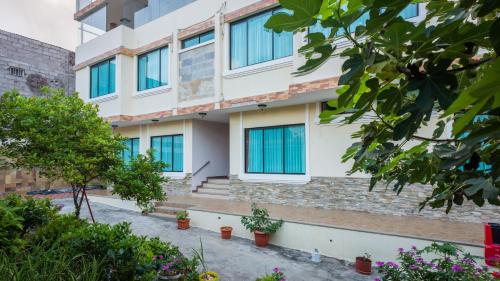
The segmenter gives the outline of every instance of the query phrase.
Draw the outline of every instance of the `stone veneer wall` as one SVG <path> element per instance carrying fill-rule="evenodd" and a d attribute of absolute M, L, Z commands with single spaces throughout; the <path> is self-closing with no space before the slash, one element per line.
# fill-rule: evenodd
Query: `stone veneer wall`
<path fill-rule="evenodd" d="M 209 44 L 204 46 L 194 48 L 194 49 L 183 52 L 179 55 L 179 76 L 178 99 L 181 102 L 194 100 L 214 96 L 214 55 L 215 53 L 214 44 Z"/>
<path fill-rule="evenodd" d="M 169 195 L 186 195 L 191 194 L 191 179 L 192 177 L 190 173 L 185 175 L 187 176 L 183 179 L 169 179 L 169 181 L 165 184 L 163 186 L 164 191 Z"/>
<path fill-rule="evenodd" d="M 44 178 L 40 176 L 39 172 L 34 170 L 30 171 L 9 169 L 10 170 L 2 169 L 0 171 L 0 196 L 9 193 L 13 193 L 24 194 L 28 192 L 38 190 L 50 188 L 56 188 L 67 187 L 67 184 L 61 181 L 58 181 L 50 183 Z"/>
<path fill-rule="evenodd" d="M 462 206 L 456 206 L 447 216 L 444 208 L 433 210 L 430 206 L 419 212 L 418 204 L 424 200 L 431 191 L 430 186 L 418 185 L 407 187 L 397 196 L 391 188 L 385 189 L 385 185 L 377 185 L 372 192 L 368 192 L 369 178 L 354 178 L 350 177 L 336 178 L 314 177 L 308 184 L 265 183 L 247 182 L 240 181 L 237 176 L 230 176 L 230 195 L 231 199 L 240 201 L 288 205 L 329 209 L 338 209 L 404 216 L 414 216 L 444 219 L 455 221 L 470 222 L 478 223 L 498 220 L 500 216 L 500 207 L 488 205 L 478 209 L 472 204 L 466 203 Z"/>

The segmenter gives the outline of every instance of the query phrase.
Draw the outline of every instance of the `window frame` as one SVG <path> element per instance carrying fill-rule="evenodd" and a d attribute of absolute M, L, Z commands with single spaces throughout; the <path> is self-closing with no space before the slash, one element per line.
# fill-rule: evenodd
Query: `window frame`
<path fill-rule="evenodd" d="M 191 36 L 181 40 L 181 46 L 180 50 L 182 51 L 183 50 L 194 48 L 202 44 L 215 40 L 215 31 L 213 28 L 212 30 L 206 31 L 193 36 Z M 188 40 L 194 39 L 195 38 L 197 39 L 197 43 L 194 45 L 187 47 L 183 44 Z M 201 37 L 211 33 L 213 34 L 213 38 L 212 39 L 201 42 Z"/>
<path fill-rule="evenodd" d="M 89 82 L 90 80 L 89 87 L 89 98 L 91 99 L 95 99 L 112 94 L 116 93 L 116 55 L 115 57 L 109 58 L 99 62 L 90 66 L 89 71 L 90 77 Z M 99 94 L 100 82 L 99 67 L 104 64 L 108 64 L 108 90 L 106 94 L 100 95 Z M 99 69 L 98 70 L 97 85 L 97 94 L 94 98 L 92 95 L 92 70 L 95 68 Z M 111 61 L 114 61 L 115 69 L 115 77 L 111 77 L 110 64 Z M 115 79 L 114 83 L 115 87 L 113 92 L 110 91 L 110 84 L 111 78 Z"/>
<path fill-rule="evenodd" d="M 249 39 L 248 24 L 248 20 L 254 17 L 257 17 L 268 12 L 271 12 L 271 16 L 274 15 L 273 12 L 280 9 L 286 9 L 281 6 L 276 6 L 278 7 L 273 7 L 257 13 L 252 14 L 238 20 L 229 23 L 229 30 L 228 34 L 229 42 L 229 70 L 232 71 L 248 67 L 265 63 L 276 60 L 292 57 L 294 48 L 293 39 L 293 32 L 292 35 L 292 53 L 288 56 L 281 57 L 279 58 L 275 58 L 275 50 L 274 46 L 275 42 L 275 32 L 271 30 L 272 36 L 271 45 L 272 55 L 270 60 L 260 62 L 251 64 L 248 63 L 249 59 Z M 233 54 L 232 49 L 231 43 L 232 31 L 232 26 L 242 22 L 246 22 L 246 65 L 237 68 L 233 68 L 232 55 Z"/>
<path fill-rule="evenodd" d="M 307 157 L 306 155 L 307 151 L 306 146 L 307 148 L 306 128 L 306 123 L 297 123 L 295 124 L 279 125 L 258 127 L 246 128 L 244 130 L 244 172 L 247 174 L 272 175 L 306 175 L 307 171 Z M 289 127 L 293 127 L 296 126 L 304 126 L 304 173 L 285 173 L 285 143 L 284 132 L 285 132 L 284 128 Z M 265 164 L 264 142 L 264 129 L 272 129 L 275 128 L 283 128 L 283 157 L 283 173 L 265 172 L 264 173 L 265 169 L 264 164 Z M 263 158 L 262 168 L 262 172 L 248 172 L 248 156 L 249 138 L 248 138 L 250 130 L 262 130 L 263 135 L 262 139 L 263 145 L 263 149 L 262 154 Z"/>
<path fill-rule="evenodd" d="M 170 165 L 172 169 L 171 171 L 162 170 L 162 172 L 179 173 L 180 171 L 180 173 L 184 172 L 184 143 L 184 134 L 174 134 L 170 135 L 166 135 L 152 136 L 150 138 L 150 148 L 153 152 L 154 154 L 153 147 L 153 139 L 156 138 L 160 138 L 160 157 L 159 161 L 161 161 L 165 163 Z M 182 162 L 182 170 L 174 170 L 174 143 L 173 141 L 175 136 L 181 136 L 183 141 Z M 172 157 L 172 163 L 167 163 L 165 162 L 161 159 L 163 143 L 163 138 L 164 138 L 169 136 L 172 140 L 172 145 L 171 149 Z"/>
<path fill-rule="evenodd" d="M 171 62 L 170 53 L 169 54 L 170 49 L 170 45 L 166 45 L 137 55 L 137 75 L 136 79 L 137 83 L 136 91 L 138 92 L 142 92 L 160 88 L 161 87 L 166 87 L 170 86 L 170 71 L 169 67 Z M 159 73 L 160 85 L 156 87 L 142 89 L 142 90 L 138 87 L 140 87 L 140 61 L 141 57 L 148 56 L 146 55 L 158 51 L 159 51 Z M 168 54 L 167 61 L 167 81 L 165 85 L 161 85 L 162 67 L 161 60 L 162 62 L 161 55 L 163 49 L 166 49 L 166 53 Z M 147 63 L 146 65 L 146 80 L 147 78 Z M 146 81 L 146 88 L 147 86 L 147 79 Z"/>

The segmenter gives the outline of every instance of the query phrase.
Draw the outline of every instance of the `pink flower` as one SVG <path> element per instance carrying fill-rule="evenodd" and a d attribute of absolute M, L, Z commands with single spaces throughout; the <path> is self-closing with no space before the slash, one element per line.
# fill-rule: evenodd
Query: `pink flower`
<path fill-rule="evenodd" d="M 456 264 L 453 264 L 455 265 L 452 265 L 451 270 L 455 272 L 459 272 L 463 269 L 462 268 L 460 265 Z"/>
<path fill-rule="evenodd" d="M 273 272 L 278 273 L 279 272 L 279 268 L 277 267 L 273 269 Z"/>
<path fill-rule="evenodd" d="M 375 263 L 377 267 L 381 267 L 384 266 L 385 263 L 381 261 L 378 261 Z"/>
<path fill-rule="evenodd" d="M 375 280 L 373 281 L 381 281 L 381 279 L 377 277 L 373 279 Z"/>
<path fill-rule="evenodd" d="M 398 248 L 398 252 L 401 253 L 405 252 L 404 251 L 404 249 L 402 248 Z"/>

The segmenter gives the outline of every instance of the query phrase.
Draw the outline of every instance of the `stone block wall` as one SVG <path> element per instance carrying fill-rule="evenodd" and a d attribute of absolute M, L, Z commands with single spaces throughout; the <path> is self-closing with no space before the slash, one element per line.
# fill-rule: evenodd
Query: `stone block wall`
<path fill-rule="evenodd" d="M 10 193 L 24 194 L 28 192 L 38 190 L 50 188 L 56 188 L 67 187 L 67 184 L 60 181 L 50 182 L 46 179 L 40 176 L 39 172 L 34 170 L 28 171 L 24 170 L 4 169 L 0 169 L 0 196 Z"/>
<path fill-rule="evenodd" d="M 214 44 L 209 44 L 204 46 L 199 47 L 183 52 L 179 56 L 179 79 L 178 98 L 179 102 L 194 100 L 214 96 L 214 50 Z"/>
<path fill-rule="evenodd" d="M 405 216 L 415 216 L 456 221 L 479 223 L 498 220 L 500 216 L 500 207 L 490 205 L 479 208 L 470 203 L 466 203 L 462 206 L 455 206 L 447 216 L 444 208 L 434 210 L 428 206 L 419 213 L 419 205 L 431 192 L 431 187 L 422 185 L 415 185 L 405 188 L 398 197 L 389 186 L 386 190 L 385 185 L 377 185 L 372 192 L 368 192 L 369 178 L 353 178 L 349 177 L 333 178 L 316 177 L 306 184 L 267 183 L 245 182 L 239 180 L 237 176 L 230 176 L 230 195 L 232 200 L 261 203 L 266 203 L 329 209 L 336 209 Z"/>
<path fill-rule="evenodd" d="M 165 184 L 163 186 L 164 191 L 169 195 L 186 195 L 191 194 L 191 179 L 192 177 L 190 173 L 185 175 L 187 176 L 183 179 L 169 179 L 169 181 Z"/>
<path fill-rule="evenodd" d="M 0 30 L 0 95 L 4 92 L 13 88 L 17 88 L 21 94 L 28 96 L 39 95 L 39 88 L 43 86 L 48 86 L 56 88 L 64 88 L 67 94 L 75 92 L 75 74 L 72 68 L 74 64 L 75 57 L 74 52 L 58 47 L 12 33 Z M 9 68 L 11 67 L 22 69 L 22 76 L 11 75 Z"/>

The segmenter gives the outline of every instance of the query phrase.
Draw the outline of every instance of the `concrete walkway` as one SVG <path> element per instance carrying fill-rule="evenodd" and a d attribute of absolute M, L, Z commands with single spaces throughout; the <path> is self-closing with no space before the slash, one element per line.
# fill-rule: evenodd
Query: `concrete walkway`
<path fill-rule="evenodd" d="M 221 281 L 252 281 L 263 274 L 272 272 L 273 267 L 278 267 L 285 272 L 288 281 L 345 280 L 372 280 L 374 276 L 370 277 L 360 275 L 354 272 L 353 265 L 334 259 L 323 257 L 322 262 L 318 264 L 310 262 L 310 254 L 294 250 L 273 246 L 261 249 L 256 247 L 251 240 L 234 237 L 230 240 L 222 240 L 218 233 L 196 228 L 183 231 L 177 229 L 175 222 L 142 215 L 134 210 L 133 204 L 124 204 L 123 208 L 108 205 L 106 200 L 95 198 L 91 198 L 94 216 L 98 222 L 114 224 L 124 221 L 129 221 L 135 234 L 153 237 L 157 236 L 178 246 L 184 254 L 191 256 L 193 248 L 199 250 L 201 237 L 204 246 L 206 262 L 209 269 L 218 272 L 221 276 Z M 54 203 L 61 203 L 65 205 L 61 212 L 73 212 L 73 207 L 71 199 L 55 199 Z M 88 217 L 87 207 L 82 207 L 82 215 Z"/>

